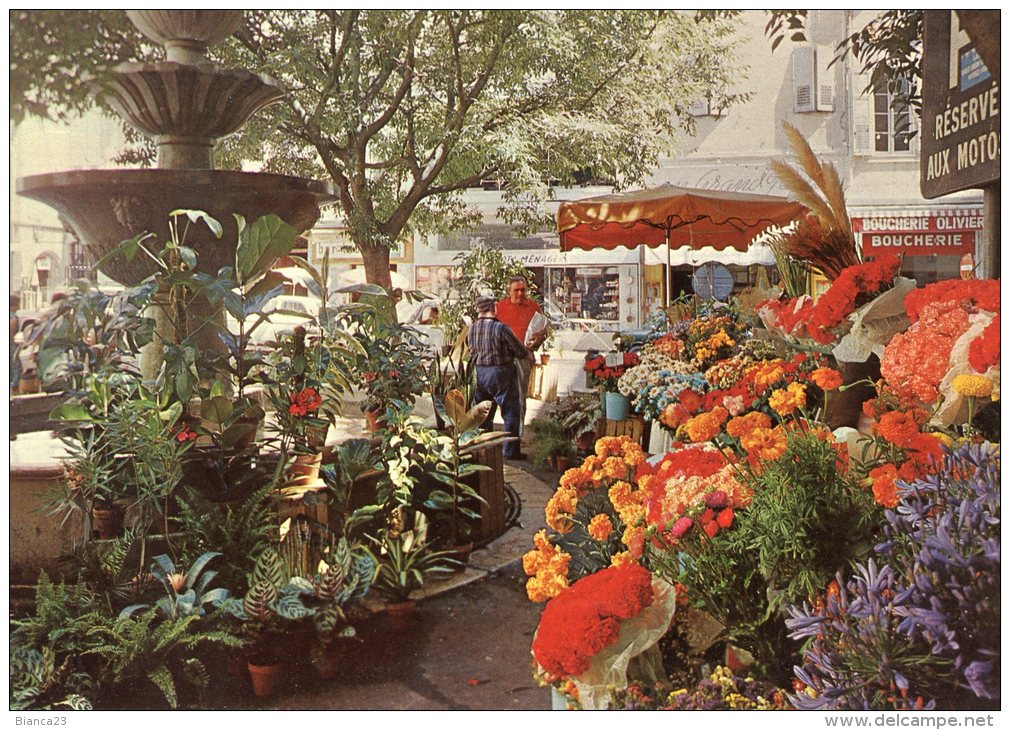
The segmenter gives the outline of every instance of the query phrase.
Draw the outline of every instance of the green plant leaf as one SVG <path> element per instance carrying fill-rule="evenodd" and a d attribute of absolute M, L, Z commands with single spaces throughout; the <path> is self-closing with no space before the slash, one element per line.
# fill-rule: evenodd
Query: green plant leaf
<path fill-rule="evenodd" d="M 201 417 L 206 420 L 216 424 L 225 424 L 231 416 L 234 410 L 231 400 L 222 396 L 216 396 L 206 400 L 201 403 L 200 410 Z"/>
<path fill-rule="evenodd" d="M 240 233 L 239 242 L 236 252 L 236 274 L 239 284 L 243 285 L 271 267 L 278 257 L 285 255 L 290 251 L 296 241 L 296 233 L 293 227 L 274 214 L 269 214 L 258 219 Z"/>
<path fill-rule="evenodd" d="M 204 221 L 216 238 L 220 239 L 223 234 L 223 228 L 220 222 L 203 211 L 190 209 L 176 209 L 170 213 L 170 217 L 177 217 L 184 214 L 192 224 Z"/>
<path fill-rule="evenodd" d="M 49 420 L 59 421 L 92 422 L 94 419 L 91 414 L 83 404 L 63 403 L 52 410 L 49 415 Z"/>

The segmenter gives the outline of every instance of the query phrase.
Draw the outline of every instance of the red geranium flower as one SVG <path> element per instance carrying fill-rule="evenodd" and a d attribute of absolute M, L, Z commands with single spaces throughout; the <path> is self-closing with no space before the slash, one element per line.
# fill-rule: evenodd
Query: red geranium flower
<path fill-rule="evenodd" d="M 195 431 L 183 427 L 176 435 L 176 440 L 180 443 L 184 443 L 188 441 L 194 440 L 198 437 Z"/>
<path fill-rule="evenodd" d="M 291 394 L 290 399 L 289 414 L 297 416 L 304 416 L 317 411 L 322 402 L 322 398 L 314 388 L 306 387 L 296 393 Z"/>

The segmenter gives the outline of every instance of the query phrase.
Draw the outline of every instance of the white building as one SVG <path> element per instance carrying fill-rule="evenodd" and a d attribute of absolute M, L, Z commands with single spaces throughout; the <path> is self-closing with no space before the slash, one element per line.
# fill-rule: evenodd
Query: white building
<path fill-rule="evenodd" d="M 106 168 L 114 167 L 113 159 L 124 147 L 124 138 L 118 123 L 114 119 L 93 111 L 68 125 L 31 118 L 10 128 L 10 219 L 10 292 L 22 296 L 21 309 L 30 311 L 43 308 L 53 292 L 64 289 L 68 281 L 86 276 L 89 269 L 76 236 L 64 226 L 55 210 L 44 204 L 16 194 L 16 180 L 24 176 L 68 170 Z"/>

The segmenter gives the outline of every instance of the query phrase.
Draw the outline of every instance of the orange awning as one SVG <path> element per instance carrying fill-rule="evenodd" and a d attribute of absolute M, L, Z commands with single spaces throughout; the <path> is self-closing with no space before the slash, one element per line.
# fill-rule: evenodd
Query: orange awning
<path fill-rule="evenodd" d="M 633 248 L 642 245 L 657 247 L 669 241 L 671 248 L 712 246 L 717 251 L 732 247 L 743 252 L 757 235 L 773 226 L 782 227 L 802 217 L 806 211 L 802 205 L 781 197 L 684 188 L 667 185 L 655 188 L 593 197 L 562 203 L 557 214 L 561 251 L 603 249 L 612 250 L 619 246 Z"/>

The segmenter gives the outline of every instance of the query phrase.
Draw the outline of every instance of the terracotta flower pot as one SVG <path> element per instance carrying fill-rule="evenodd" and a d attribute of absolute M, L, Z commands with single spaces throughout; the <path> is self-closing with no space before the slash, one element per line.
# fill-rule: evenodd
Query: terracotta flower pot
<path fill-rule="evenodd" d="M 571 468 L 571 460 L 569 456 L 559 455 L 555 457 L 555 466 L 556 470 L 560 472 L 564 472 Z"/>
<path fill-rule="evenodd" d="M 93 531 L 99 539 L 114 539 L 123 535 L 126 510 L 124 506 L 117 503 L 100 507 L 96 506 L 92 508 L 92 519 Z"/>
<path fill-rule="evenodd" d="M 393 631 L 402 632 L 406 631 L 413 627 L 416 617 L 416 601 L 409 600 L 404 602 L 390 603 L 386 603 L 384 611 L 390 627 Z"/>
<path fill-rule="evenodd" d="M 268 698 L 272 696 L 276 689 L 280 675 L 281 667 L 279 663 L 264 665 L 255 664 L 249 661 L 247 666 L 252 682 L 253 694 L 259 698 Z"/>
<path fill-rule="evenodd" d="M 384 421 L 382 418 L 384 411 L 378 410 L 372 411 L 365 411 L 365 416 L 369 431 L 373 433 L 382 429 L 385 425 Z"/>
<path fill-rule="evenodd" d="M 577 447 L 580 451 L 587 452 L 593 451 L 595 443 L 595 433 L 591 431 L 587 431 L 577 436 L 576 443 Z"/>
<path fill-rule="evenodd" d="M 305 477 L 312 479 L 318 479 L 322 462 L 322 453 L 314 454 L 299 454 L 294 457 L 292 462 L 288 467 L 288 474 L 289 478 Z"/>
<path fill-rule="evenodd" d="M 543 353 L 539 355 L 540 359 L 540 364 L 546 366 L 549 362 L 550 358 L 550 354 Z"/>

